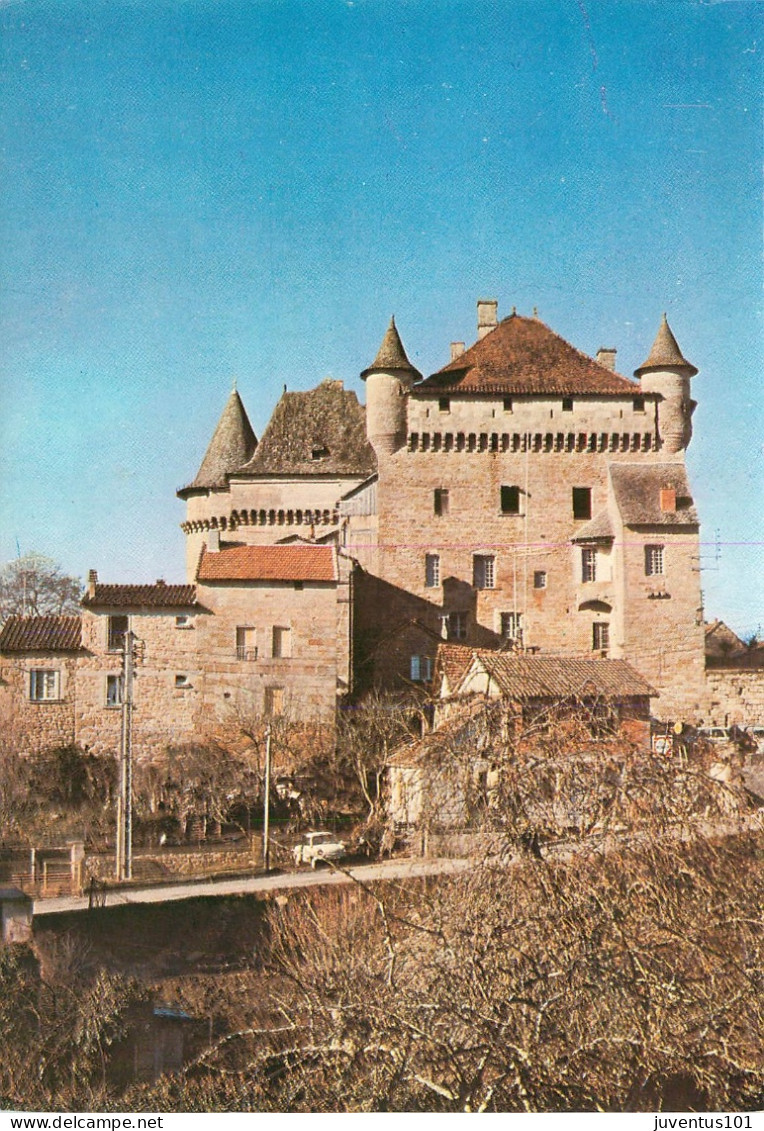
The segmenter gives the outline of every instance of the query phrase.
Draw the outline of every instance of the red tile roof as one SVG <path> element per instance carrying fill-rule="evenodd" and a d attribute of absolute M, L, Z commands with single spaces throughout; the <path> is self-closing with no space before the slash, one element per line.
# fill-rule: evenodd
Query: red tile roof
<path fill-rule="evenodd" d="M 482 393 L 497 395 L 610 395 L 633 396 L 641 387 L 629 379 L 612 371 L 576 349 L 539 320 L 512 315 L 446 366 L 413 388 L 413 394 L 444 393 L 455 396 Z"/>
<path fill-rule="evenodd" d="M 96 584 L 93 597 L 88 594 L 81 600 L 84 607 L 113 606 L 139 608 L 188 608 L 196 605 L 196 593 L 194 585 L 171 585 L 160 583 L 152 585 L 124 585 Z"/>
<path fill-rule="evenodd" d="M 495 680 L 503 694 L 519 701 L 534 699 L 551 699 L 594 696 L 606 699 L 653 696 L 658 694 L 626 661 L 618 659 L 602 659 L 509 653 L 483 649 L 470 649 L 472 655 Z M 462 677 L 451 688 L 457 695 L 468 669 L 464 664 L 465 647 L 459 645 L 454 667 L 462 667 Z M 438 662 L 445 667 L 449 662 L 448 653 L 453 646 L 445 643 L 439 647 Z"/>
<path fill-rule="evenodd" d="M 0 652 L 46 651 L 63 652 L 78 651 L 81 646 L 81 618 L 77 616 L 52 615 L 25 617 L 16 615 L 8 618 L 0 633 Z"/>
<path fill-rule="evenodd" d="M 334 548 L 326 545 L 284 544 L 263 546 L 243 546 L 227 548 L 213 553 L 204 548 L 197 577 L 200 582 L 215 581 L 260 580 L 331 582 L 337 579 Z"/>

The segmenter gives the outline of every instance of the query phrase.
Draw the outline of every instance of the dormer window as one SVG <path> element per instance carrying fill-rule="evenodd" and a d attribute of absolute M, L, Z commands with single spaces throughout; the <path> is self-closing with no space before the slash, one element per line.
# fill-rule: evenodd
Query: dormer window
<path fill-rule="evenodd" d="M 319 461 L 328 458 L 329 454 L 330 454 L 328 448 L 324 446 L 317 446 L 312 448 L 311 453 L 311 461 Z"/>

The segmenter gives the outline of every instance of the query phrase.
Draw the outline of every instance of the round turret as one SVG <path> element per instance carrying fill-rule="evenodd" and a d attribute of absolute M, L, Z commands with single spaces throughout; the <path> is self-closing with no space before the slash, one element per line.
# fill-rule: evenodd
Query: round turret
<path fill-rule="evenodd" d="M 664 312 L 662 322 L 648 358 L 635 372 L 645 393 L 657 393 L 661 398 L 658 409 L 658 428 L 664 451 L 668 454 L 674 454 L 687 448 L 692 436 L 691 418 L 696 404 L 690 397 L 690 378 L 699 371 L 685 359 L 669 326 Z"/>
<path fill-rule="evenodd" d="M 368 438 L 378 456 L 392 454 L 405 445 L 407 432 L 407 394 L 413 383 L 422 376 L 409 361 L 392 317 L 374 362 L 360 374 L 366 382 L 366 421 Z"/>

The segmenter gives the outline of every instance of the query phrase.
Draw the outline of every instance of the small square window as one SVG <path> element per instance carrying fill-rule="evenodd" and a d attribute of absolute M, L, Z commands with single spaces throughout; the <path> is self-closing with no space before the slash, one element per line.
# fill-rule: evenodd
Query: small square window
<path fill-rule="evenodd" d="M 651 576 L 662 575 L 664 572 L 664 549 L 663 545 L 647 545 L 645 548 L 645 576 Z"/>
<path fill-rule="evenodd" d="M 441 631 L 443 638 L 452 641 L 462 640 L 466 639 L 467 633 L 467 614 L 464 612 L 452 612 L 441 616 Z"/>
<path fill-rule="evenodd" d="M 572 487 L 572 499 L 573 517 L 576 519 L 590 519 L 592 514 L 591 487 Z"/>
<path fill-rule="evenodd" d="M 174 685 L 176 689 L 186 689 L 192 687 L 188 676 L 184 673 L 176 673 L 174 680 Z"/>
<path fill-rule="evenodd" d="M 29 694 L 29 699 L 36 702 L 53 701 L 60 699 L 60 673 L 56 670 L 37 669 L 30 671 Z"/>
<path fill-rule="evenodd" d="M 106 707 L 118 707 L 122 705 L 123 699 L 123 695 L 122 691 L 123 685 L 123 677 L 119 674 L 114 674 L 106 676 Z"/>
<path fill-rule="evenodd" d="M 562 411 L 567 412 L 572 412 L 574 407 L 573 398 L 569 397 L 562 398 Z"/>
<path fill-rule="evenodd" d="M 507 515 L 520 515 L 520 490 L 519 486 L 502 485 L 500 491 L 500 497 L 501 513 Z"/>
<path fill-rule="evenodd" d="M 538 571 L 534 571 L 533 578 L 533 585 L 534 589 L 545 589 L 547 586 L 547 575 L 546 571 L 540 570 Z"/>
<path fill-rule="evenodd" d="M 175 627 L 179 629 L 187 629 L 193 627 L 193 618 L 188 615 L 179 615 L 175 617 Z"/>
<path fill-rule="evenodd" d="M 431 682 L 433 671 L 433 662 L 432 657 L 424 655 L 412 655 L 410 658 L 410 679 L 414 682 Z"/>
<path fill-rule="evenodd" d="M 446 516 L 449 512 L 449 493 L 448 489 L 438 488 L 434 492 L 434 514 L 437 516 Z"/>
<path fill-rule="evenodd" d="M 518 611 L 500 612 L 500 634 L 505 641 L 511 641 L 518 645 L 522 643 L 523 632 L 522 621 L 522 614 Z"/>
<path fill-rule="evenodd" d="M 473 586 L 478 589 L 493 589 L 495 586 L 495 555 L 473 555 Z"/>
<path fill-rule="evenodd" d="M 425 586 L 429 588 L 439 587 L 440 583 L 440 555 L 436 554 L 427 554 L 425 557 Z"/>
<path fill-rule="evenodd" d="M 645 401 L 644 397 L 638 396 L 633 399 L 633 411 L 636 413 L 645 413 Z"/>
<path fill-rule="evenodd" d="M 609 622 L 593 622 L 592 645 L 593 650 L 605 652 L 609 649 Z"/>
<path fill-rule="evenodd" d="M 505 397 L 503 400 L 503 411 L 506 413 L 513 413 L 513 399 L 510 397 Z"/>
<path fill-rule="evenodd" d="M 439 412 L 446 413 L 450 412 L 450 397 L 440 397 L 439 400 Z"/>

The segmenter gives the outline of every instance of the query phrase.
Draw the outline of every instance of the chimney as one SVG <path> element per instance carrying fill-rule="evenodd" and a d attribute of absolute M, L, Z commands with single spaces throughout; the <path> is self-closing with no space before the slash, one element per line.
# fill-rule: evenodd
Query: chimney
<path fill-rule="evenodd" d="M 219 529 L 211 529 L 208 531 L 207 546 L 207 552 L 212 553 L 218 553 L 220 550 L 220 533 Z"/>
<path fill-rule="evenodd" d="M 156 580 L 156 586 L 159 587 L 163 587 L 167 584 L 163 578 L 160 578 Z"/>
<path fill-rule="evenodd" d="M 451 342 L 450 347 L 451 361 L 453 362 L 463 355 L 465 351 L 465 343 L 460 341 L 458 342 Z"/>
<path fill-rule="evenodd" d="M 477 303 L 478 324 L 477 329 L 478 341 L 498 326 L 497 315 L 498 304 L 497 300 L 487 299 L 479 299 Z"/>
<path fill-rule="evenodd" d="M 676 512 L 676 488 L 667 486 L 660 489 L 660 511 L 667 514 Z"/>
<path fill-rule="evenodd" d="M 601 347 L 598 351 L 596 357 L 596 361 L 602 366 L 612 371 L 615 371 L 617 349 L 610 347 Z"/>
<path fill-rule="evenodd" d="M 88 599 L 93 599 L 95 595 L 96 586 L 98 582 L 98 575 L 96 570 L 91 570 L 88 572 L 87 587 L 86 591 Z"/>

